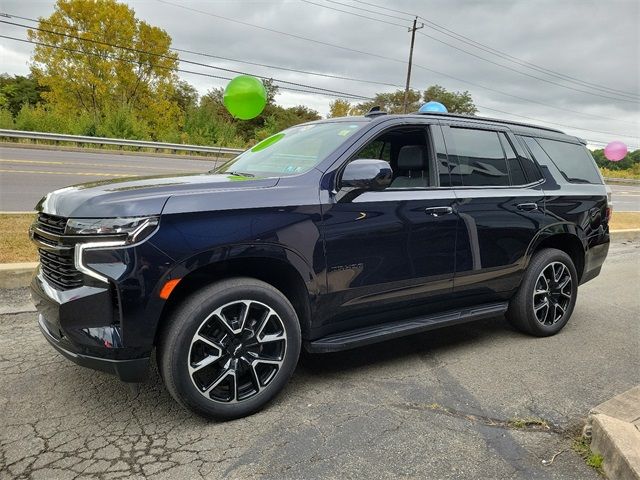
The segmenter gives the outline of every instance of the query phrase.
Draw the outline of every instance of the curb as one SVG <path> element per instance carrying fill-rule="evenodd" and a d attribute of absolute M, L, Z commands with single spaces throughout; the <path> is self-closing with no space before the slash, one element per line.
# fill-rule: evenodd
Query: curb
<path fill-rule="evenodd" d="M 27 263 L 10 263 L 0 264 L 0 289 L 26 287 L 30 284 L 32 275 L 38 264 L 37 262 L 29 262 Z M 617 242 L 632 241 L 636 241 L 640 240 L 640 229 L 627 229 L 625 230 L 615 230 L 610 232 L 611 240 Z"/>
<path fill-rule="evenodd" d="M 591 432 L 591 450 L 603 456 L 603 468 L 608 478 L 636 480 L 640 480 L 640 386 L 637 386 L 599 405 L 591 410 L 587 422 L 587 427 Z"/>
<path fill-rule="evenodd" d="M 37 262 L 30 262 L 28 263 L 16 263 L 0 264 L 0 289 L 7 289 L 12 288 L 25 287 L 29 285 L 34 272 L 38 264 Z"/>

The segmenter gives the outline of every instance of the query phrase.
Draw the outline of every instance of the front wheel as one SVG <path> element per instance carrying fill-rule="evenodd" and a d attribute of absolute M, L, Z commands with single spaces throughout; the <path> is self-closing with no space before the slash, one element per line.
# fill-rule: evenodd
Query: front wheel
<path fill-rule="evenodd" d="M 163 333 L 158 350 L 159 364 L 166 387 L 172 396 L 185 407 L 205 417 L 220 419 L 231 419 L 248 415 L 261 409 L 284 388 L 296 367 L 301 345 L 301 332 L 296 312 L 283 294 L 269 284 L 250 278 L 235 278 L 215 283 L 193 294 L 175 311 L 168 327 Z"/>
<path fill-rule="evenodd" d="M 548 336 L 556 334 L 566 325 L 573 311 L 576 302 L 578 282 L 576 270 L 572 260 L 565 252 L 556 249 L 548 248 L 535 253 L 525 273 L 517 294 L 511 299 L 506 316 L 510 323 L 520 330 L 535 336 Z"/>

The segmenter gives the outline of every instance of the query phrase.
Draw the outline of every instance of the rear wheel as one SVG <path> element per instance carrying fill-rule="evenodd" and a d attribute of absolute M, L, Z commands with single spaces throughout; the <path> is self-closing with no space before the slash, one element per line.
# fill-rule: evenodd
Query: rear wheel
<path fill-rule="evenodd" d="M 160 370 L 168 390 L 179 403 L 197 413 L 210 418 L 229 419 L 248 415 L 261 409 L 286 385 L 296 366 L 301 344 L 300 328 L 296 312 L 283 294 L 268 284 L 251 278 L 237 278 L 218 282 L 199 291 L 187 299 L 175 312 L 169 326 L 164 332 L 158 349 Z"/>
<path fill-rule="evenodd" d="M 537 336 L 550 336 L 560 331 L 567 323 L 574 309 L 577 293 L 577 275 L 575 267 L 571 259 L 565 252 L 555 249 L 544 249 L 534 255 L 525 274 L 518 292 L 511 300 L 507 314 L 508 320 L 517 328 L 527 333 Z"/>

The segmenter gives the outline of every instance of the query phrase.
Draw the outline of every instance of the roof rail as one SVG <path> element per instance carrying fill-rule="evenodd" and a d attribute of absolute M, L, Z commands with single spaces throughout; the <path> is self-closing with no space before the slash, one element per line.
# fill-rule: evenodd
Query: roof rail
<path fill-rule="evenodd" d="M 548 127 L 520 122 L 487 117 L 483 117 L 466 114 L 449 113 L 441 112 L 415 112 L 412 114 L 423 115 L 429 115 L 445 117 L 463 118 L 466 119 L 482 121 L 488 121 L 492 122 L 538 129 L 564 134 L 564 132 L 560 130 Z"/>

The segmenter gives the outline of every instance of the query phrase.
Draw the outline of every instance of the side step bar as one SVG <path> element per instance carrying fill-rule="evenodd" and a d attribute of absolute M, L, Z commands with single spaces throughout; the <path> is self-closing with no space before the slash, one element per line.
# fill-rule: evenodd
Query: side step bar
<path fill-rule="evenodd" d="M 331 334 L 314 341 L 306 343 L 305 348 L 312 353 L 324 353 L 345 350 L 434 329 L 493 317 L 504 314 L 508 307 L 508 302 L 501 302 L 476 306 L 463 309 L 407 319 L 393 322 L 373 325 L 356 329 L 349 331 Z"/>

